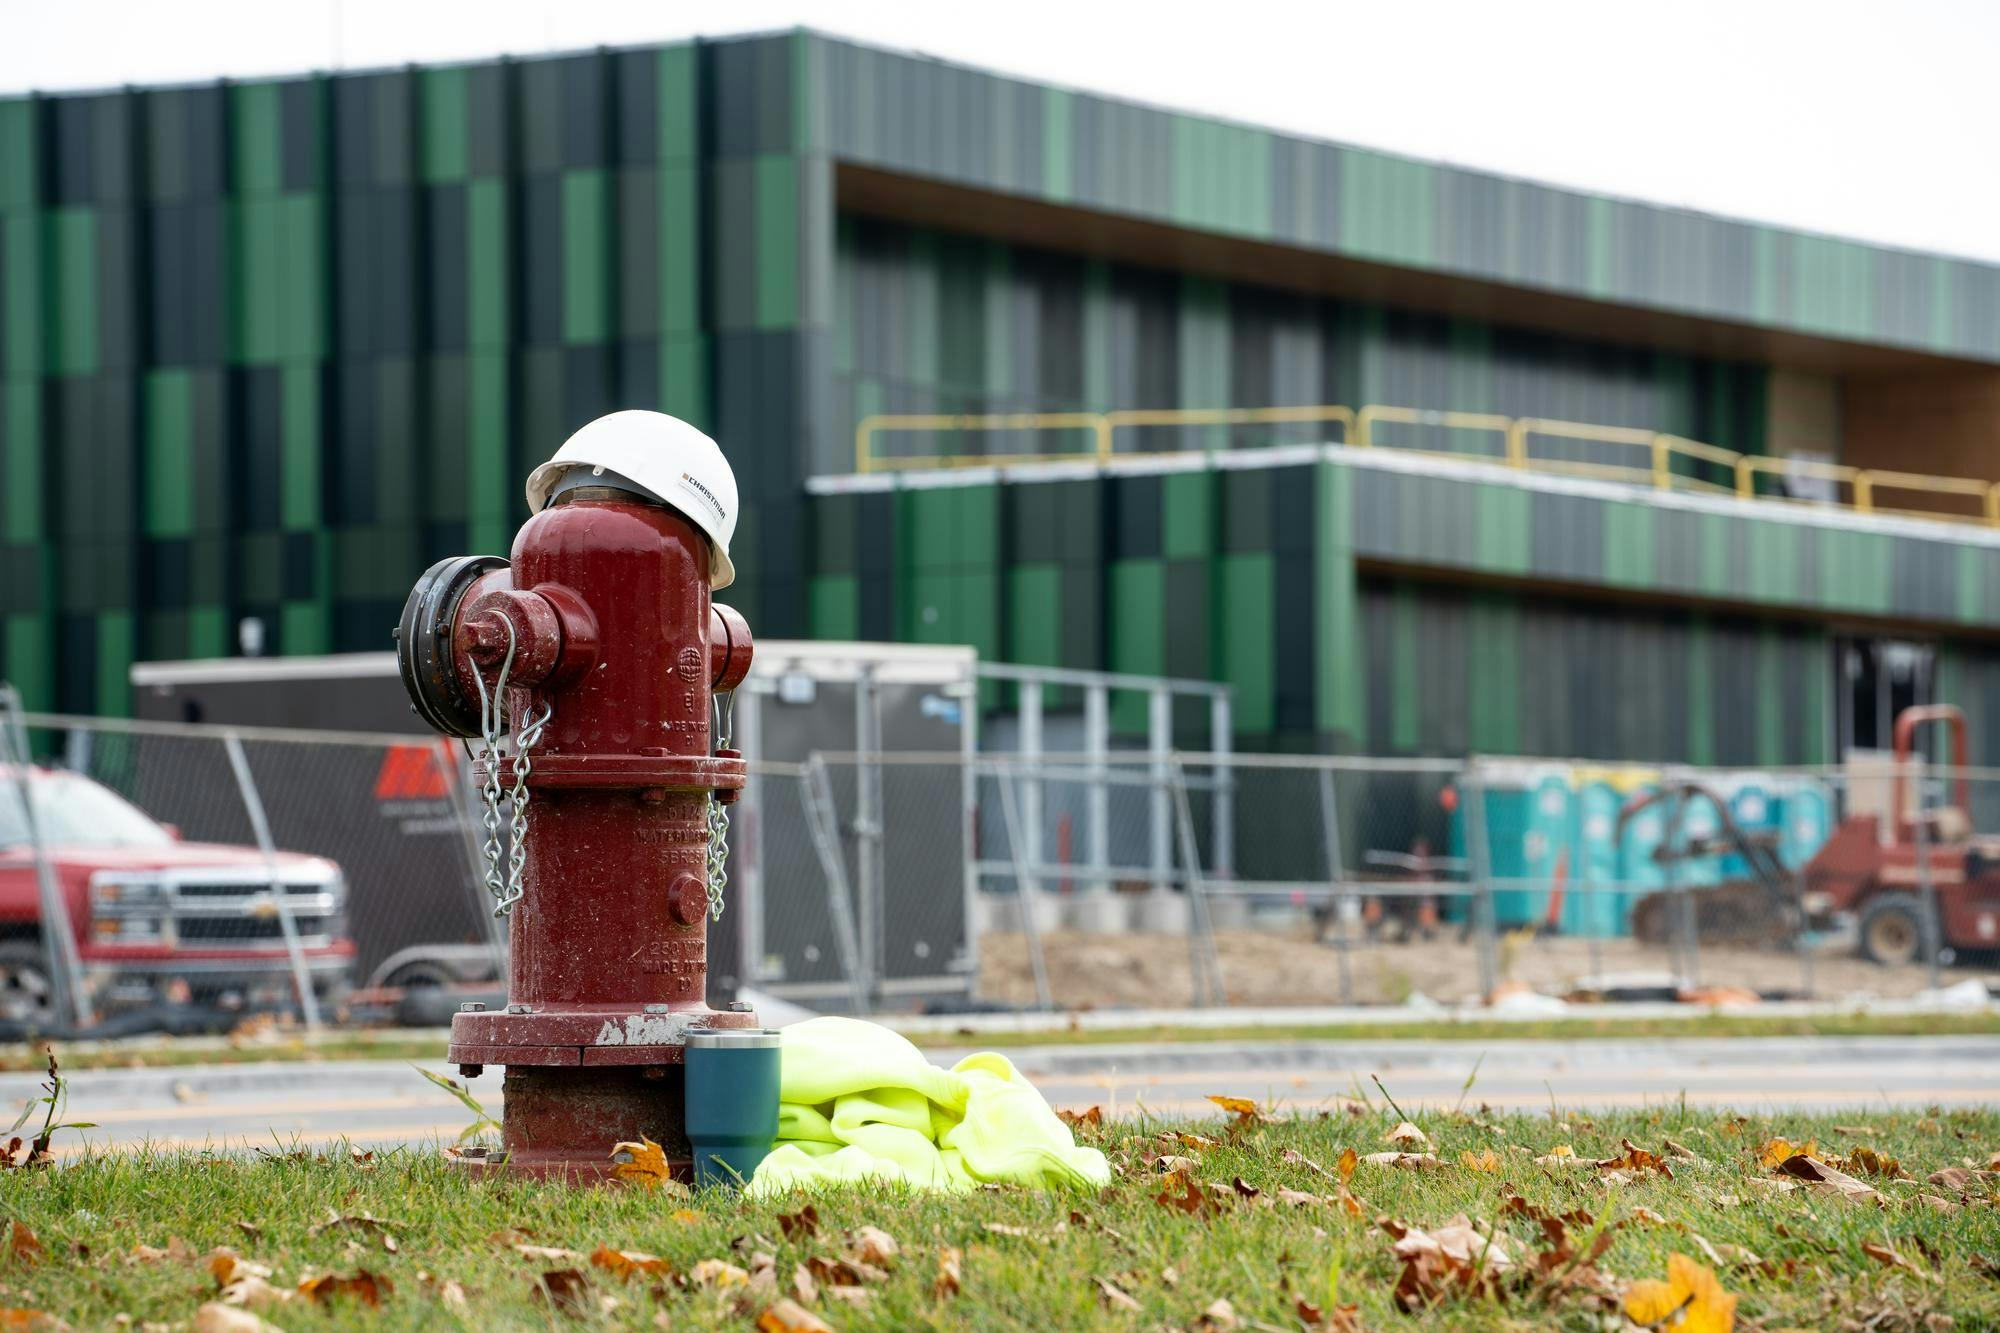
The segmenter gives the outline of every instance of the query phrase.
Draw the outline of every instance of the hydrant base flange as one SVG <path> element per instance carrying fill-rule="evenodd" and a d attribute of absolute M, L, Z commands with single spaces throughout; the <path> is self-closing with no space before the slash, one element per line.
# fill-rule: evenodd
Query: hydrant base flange
<path fill-rule="evenodd" d="M 448 1057 L 452 1063 L 551 1066 L 677 1064 L 684 1058 L 686 1035 L 692 1029 L 757 1027 L 756 1014 L 742 1011 L 715 1011 L 702 1006 L 657 1014 L 634 1006 L 555 1009 L 523 1014 L 499 1012 L 460 1013 L 453 1018 Z"/>

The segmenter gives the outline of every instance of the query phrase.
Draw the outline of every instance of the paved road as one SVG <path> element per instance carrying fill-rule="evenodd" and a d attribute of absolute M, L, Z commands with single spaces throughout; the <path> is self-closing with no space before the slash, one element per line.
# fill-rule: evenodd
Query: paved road
<path fill-rule="evenodd" d="M 1021 1048 L 1013 1053 L 1017 1063 L 1058 1106 L 1102 1105 L 1108 1112 L 1214 1113 L 1205 1096 L 1224 1092 L 1312 1108 L 1373 1087 L 1377 1075 L 1401 1105 L 1451 1105 L 1478 1064 L 1466 1104 L 1533 1111 L 1550 1105 L 1594 1109 L 1678 1102 L 1745 1110 L 2000 1105 L 2000 1037 L 1681 1039 L 1593 1041 L 1206 1043 Z M 83 1137 L 97 1144 L 142 1142 L 178 1147 L 324 1146 L 348 1139 L 364 1147 L 452 1138 L 469 1115 L 399 1061 L 252 1064 L 171 1069 L 82 1071 L 73 1076 L 71 1115 L 101 1125 Z M 0 1075 L 0 1106 L 16 1107 L 33 1092 L 34 1077 Z M 491 1111 L 500 1112 L 500 1078 L 493 1070 L 471 1085 Z M 958 1053 L 936 1053 L 947 1064 Z"/>

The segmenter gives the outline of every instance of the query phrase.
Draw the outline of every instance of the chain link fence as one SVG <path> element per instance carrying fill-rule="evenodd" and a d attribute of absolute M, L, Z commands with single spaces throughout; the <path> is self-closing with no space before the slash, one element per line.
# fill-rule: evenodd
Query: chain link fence
<path fill-rule="evenodd" d="M 756 762 L 730 831 L 728 910 L 709 936 L 717 1002 L 745 987 L 829 1012 L 904 1009 L 1490 1004 L 1555 1012 L 1566 999 L 1729 999 L 1908 995 L 1990 975 L 2000 949 L 2000 836 L 2000 772 L 1909 767 L 1861 755 L 1840 769 L 1743 771 L 1516 760 L 1428 760 L 1112 751 L 1096 754 L 811 754 L 804 763 Z M 0 734 L 0 1019 L 36 1009 L 88 1017 L 159 999 L 287 1007 L 311 1024 L 381 1016 L 367 1001 L 387 991 L 500 985 L 507 946 L 482 882 L 478 798 L 462 748 L 422 737 L 223 728 L 13 713 Z"/>

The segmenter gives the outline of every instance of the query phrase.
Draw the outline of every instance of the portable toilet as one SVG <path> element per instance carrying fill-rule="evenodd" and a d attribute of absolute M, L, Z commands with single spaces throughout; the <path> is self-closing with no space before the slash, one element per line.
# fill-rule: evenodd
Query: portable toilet
<path fill-rule="evenodd" d="M 1625 898 L 1621 917 L 1628 916 L 1632 900 L 1664 886 L 1666 872 L 1653 857 L 1663 838 L 1668 811 L 1664 803 L 1655 803 L 1638 812 L 1626 825 L 1618 847 L 1619 879 Z M 1657 790 L 1657 782 L 1638 785 L 1624 798 L 1629 802 Z"/>
<path fill-rule="evenodd" d="M 1781 811 L 1772 775 L 1758 771 L 1731 775 L 1724 784 L 1724 792 L 1732 820 L 1743 833 L 1750 836 L 1779 832 L 1781 828 Z M 1722 858 L 1719 871 L 1723 879 L 1742 879 L 1750 874 L 1749 864 L 1741 854 L 1732 852 Z"/>
<path fill-rule="evenodd" d="M 1575 832 L 1561 926 L 1566 935 L 1604 937 L 1622 934 L 1634 892 L 1625 882 L 1625 850 L 1618 833 L 1618 817 L 1627 798 L 1650 789 L 1658 774 L 1652 769 L 1580 767 L 1572 772 L 1576 809 Z"/>
<path fill-rule="evenodd" d="M 1816 854 L 1832 833 L 1834 812 L 1832 792 L 1824 781 L 1809 777 L 1793 777 L 1782 787 L 1779 853 L 1783 863 L 1790 868 L 1802 866 Z"/>
<path fill-rule="evenodd" d="M 1691 843 L 1717 838 L 1721 831 L 1721 818 L 1716 803 L 1704 796 L 1687 797 L 1679 818 L 1680 842 Z M 1713 885 L 1723 881 L 1723 857 L 1712 854 L 1682 859 L 1672 874 L 1672 882 L 1676 887 Z M 1671 819 L 1674 813 L 1668 800 L 1667 818 Z"/>
<path fill-rule="evenodd" d="M 1483 795 L 1482 813 L 1485 833 L 1485 867 L 1493 885 L 1494 920 L 1502 927 L 1541 923 L 1546 917 L 1550 889 L 1557 862 L 1569 850 L 1572 807 L 1568 769 L 1556 764 L 1482 760 L 1475 763 L 1472 781 Z M 1463 791 L 1452 824 L 1453 848 L 1472 862 L 1476 879 L 1480 858 L 1471 847 L 1468 812 L 1472 791 Z"/>

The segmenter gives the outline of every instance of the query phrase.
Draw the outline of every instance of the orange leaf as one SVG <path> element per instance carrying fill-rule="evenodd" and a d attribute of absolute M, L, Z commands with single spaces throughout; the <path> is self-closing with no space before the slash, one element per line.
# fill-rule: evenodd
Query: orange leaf
<path fill-rule="evenodd" d="M 1815 1142 L 1810 1140 L 1802 1144 L 1795 1144 L 1781 1137 L 1774 1137 L 1759 1148 L 1759 1167 L 1768 1170 L 1778 1166 L 1788 1158 L 1795 1156 L 1817 1158 Z"/>
<path fill-rule="evenodd" d="M 666 1260 L 644 1252 L 620 1250 L 601 1245 L 590 1256 L 591 1264 L 621 1278 L 630 1278 L 634 1273 L 665 1276 L 671 1272 L 671 1266 Z"/>
<path fill-rule="evenodd" d="M 1495 1152 L 1489 1149 L 1477 1155 L 1467 1151 L 1461 1153 L 1460 1164 L 1470 1170 L 1489 1173 L 1499 1173 L 1501 1169 L 1501 1161 Z"/>
<path fill-rule="evenodd" d="M 0 1330 L 21 1330 L 36 1333 L 66 1333 L 69 1326 L 58 1318 L 38 1310 L 15 1308 L 0 1308 Z"/>
<path fill-rule="evenodd" d="M 660 1145 L 643 1136 L 639 1142 L 621 1142 L 615 1145 L 611 1155 L 619 1160 L 612 1173 L 615 1178 L 637 1183 L 649 1190 L 660 1188 L 672 1181 L 671 1171 Z"/>
<path fill-rule="evenodd" d="M 760 1333 L 833 1333 L 831 1326 L 796 1301 L 782 1298 L 759 1315 L 756 1326 Z"/>
<path fill-rule="evenodd" d="M 1714 1273 L 1685 1255 L 1676 1252 L 1669 1257 L 1667 1282 L 1649 1278 L 1630 1285 L 1624 1299 L 1624 1312 L 1632 1322 L 1650 1327 L 1661 1327 L 1671 1320 L 1675 1333 L 1731 1333 L 1737 1297 L 1724 1291 Z"/>
<path fill-rule="evenodd" d="M 1257 1103 L 1251 1099 L 1236 1096 L 1218 1095 L 1210 1094 L 1207 1099 L 1214 1103 L 1226 1112 L 1239 1116 L 1255 1116 L 1258 1111 Z"/>
<path fill-rule="evenodd" d="M 939 1252 L 938 1273 L 933 1285 L 933 1294 L 941 1299 L 959 1294 L 962 1283 L 962 1255 L 960 1250 L 954 1247 L 945 1247 Z"/>
<path fill-rule="evenodd" d="M 393 1294 L 393 1283 L 386 1277 L 363 1270 L 359 1270 L 351 1277 L 343 1277 L 333 1274 L 302 1280 L 297 1289 L 317 1304 L 327 1305 L 337 1297 L 353 1297 L 371 1308 L 379 1308 L 384 1298 Z"/>
<path fill-rule="evenodd" d="M 1338 1177 L 1342 1184 L 1346 1184 L 1351 1178 L 1358 1166 L 1359 1160 L 1357 1153 L 1351 1148 L 1345 1148 L 1342 1152 L 1337 1164 Z"/>
<path fill-rule="evenodd" d="M 11 1223 L 7 1252 L 13 1261 L 29 1266 L 39 1263 L 45 1256 L 44 1248 L 32 1231 L 17 1220 Z"/>

